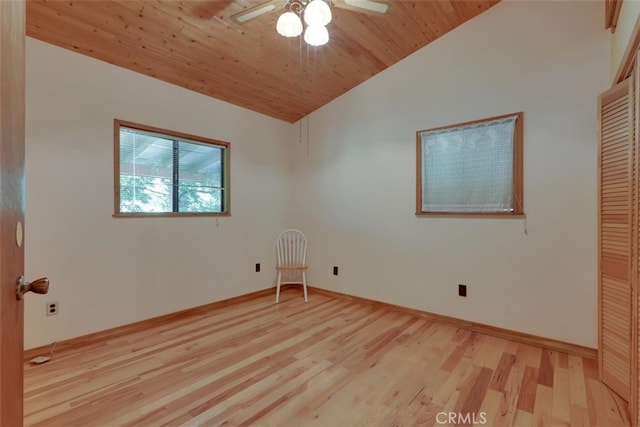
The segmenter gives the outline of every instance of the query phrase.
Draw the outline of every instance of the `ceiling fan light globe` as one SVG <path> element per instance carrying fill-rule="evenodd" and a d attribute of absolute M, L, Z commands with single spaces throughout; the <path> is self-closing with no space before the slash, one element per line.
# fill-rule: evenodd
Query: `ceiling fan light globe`
<path fill-rule="evenodd" d="M 325 26 L 331 22 L 332 16 L 330 8 L 328 4 L 323 0 L 312 0 L 306 7 L 304 10 L 304 19 L 306 24 L 310 26 L 313 25 L 320 25 Z"/>
<path fill-rule="evenodd" d="M 304 39 L 306 43 L 312 46 L 320 46 L 328 43 L 329 39 L 329 35 L 328 31 L 326 27 L 322 25 L 309 25 L 306 29 L 304 35 Z"/>
<path fill-rule="evenodd" d="M 278 18 L 276 26 L 277 32 L 281 35 L 285 37 L 295 37 L 299 36 L 302 32 L 303 28 L 302 23 L 298 15 L 293 12 L 289 11 L 284 13 Z"/>

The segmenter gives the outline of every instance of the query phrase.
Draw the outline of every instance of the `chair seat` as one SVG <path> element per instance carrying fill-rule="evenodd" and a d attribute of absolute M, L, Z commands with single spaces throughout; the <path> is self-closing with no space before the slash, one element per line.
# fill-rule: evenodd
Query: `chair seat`
<path fill-rule="evenodd" d="M 308 266 L 302 265 L 299 265 L 295 266 L 282 266 L 276 267 L 276 270 L 301 270 L 308 269 Z"/>

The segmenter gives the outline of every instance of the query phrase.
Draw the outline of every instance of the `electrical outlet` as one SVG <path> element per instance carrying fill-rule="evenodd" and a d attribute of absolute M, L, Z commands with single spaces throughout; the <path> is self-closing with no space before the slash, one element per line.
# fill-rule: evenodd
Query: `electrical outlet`
<path fill-rule="evenodd" d="M 255 266 L 255 272 L 259 272 L 261 271 L 261 267 L 260 263 L 256 263 Z"/>
<path fill-rule="evenodd" d="M 59 312 L 59 303 L 56 301 L 51 301 L 53 302 L 48 302 L 46 305 L 46 315 L 49 316 L 57 315 Z"/>
<path fill-rule="evenodd" d="M 458 287 L 458 295 L 462 297 L 466 297 L 467 295 L 467 286 L 464 284 L 459 284 Z"/>
<path fill-rule="evenodd" d="M 338 276 L 338 266 L 334 266 L 333 269 L 333 275 Z"/>

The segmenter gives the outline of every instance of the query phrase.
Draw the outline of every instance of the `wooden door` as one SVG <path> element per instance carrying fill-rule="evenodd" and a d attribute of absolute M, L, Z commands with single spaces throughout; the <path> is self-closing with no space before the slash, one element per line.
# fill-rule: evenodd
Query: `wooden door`
<path fill-rule="evenodd" d="M 23 303 L 16 298 L 16 288 L 17 278 L 23 274 L 24 254 L 22 243 L 18 246 L 17 231 L 17 223 L 24 224 L 24 160 L 25 98 L 25 59 L 24 55 L 25 39 L 25 0 L 0 1 L 0 317 L 0 426 L 21 426 L 23 422 Z"/>
<path fill-rule="evenodd" d="M 634 132 L 633 84 L 631 78 L 618 84 L 599 97 L 599 128 L 600 138 L 598 162 L 599 246 L 599 370 L 602 380 L 628 402 L 631 396 L 632 368 L 632 351 L 636 351 L 632 345 L 632 315 L 635 305 L 632 300 L 632 284 L 631 279 L 633 250 L 632 249 L 632 200 L 633 196 L 632 167 Z"/>

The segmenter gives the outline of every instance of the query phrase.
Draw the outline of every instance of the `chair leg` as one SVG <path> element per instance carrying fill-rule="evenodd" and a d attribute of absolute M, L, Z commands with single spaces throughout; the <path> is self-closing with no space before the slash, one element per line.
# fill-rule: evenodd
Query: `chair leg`
<path fill-rule="evenodd" d="M 278 272 L 277 278 L 277 282 L 276 299 L 275 303 L 279 303 L 279 299 L 281 282 L 281 277 L 282 273 L 280 272 Z"/>
<path fill-rule="evenodd" d="M 304 270 L 302 273 L 303 283 L 304 299 L 305 303 L 308 302 L 307 292 L 306 273 Z"/>

